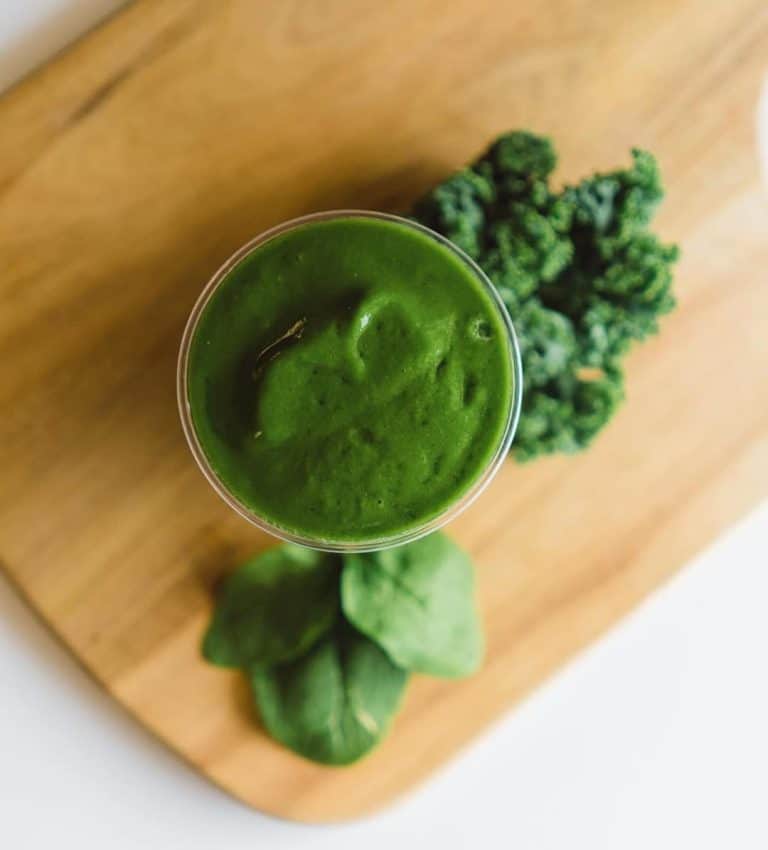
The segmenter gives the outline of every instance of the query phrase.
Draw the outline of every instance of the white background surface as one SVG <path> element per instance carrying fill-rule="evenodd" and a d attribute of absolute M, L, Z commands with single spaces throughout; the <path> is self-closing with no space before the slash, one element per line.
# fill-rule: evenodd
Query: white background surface
<path fill-rule="evenodd" d="M 21 850 L 54 847 L 64 850 L 176 850 L 262 848 L 356 848 L 414 847 L 617 850 L 682 849 L 767 850 L 768 839 L 768 503 L 721 540 L 636 613 L 542 689 L 420 791 L 371 820 L 338 827 L 301 827 L 260 816 L 232 801 L 196 775 L 135 725 L 72 661 L 0 578 L 0 847 Z M 116 0 L 0 0 L 0 89 L 20 77 L 120 3 Z"/>

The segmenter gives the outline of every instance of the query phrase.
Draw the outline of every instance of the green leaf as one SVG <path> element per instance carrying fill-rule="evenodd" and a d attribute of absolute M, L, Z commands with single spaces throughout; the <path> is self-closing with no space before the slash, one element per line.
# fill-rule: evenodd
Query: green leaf
<path fill-rule="evenodd" d="M 475 162 L 430 191 L 414 207 L 415 218 L 466 249 L 495 284 L 508 309 L 519 338 L 525 383 L 520 421 L 512 450 L 517 460 L 528 460 L 554 452 L 581 452 L 610 421 L 623 395 L 620 363 L 634 343 L 658 332 L 659 318 L 674 308 L 672 269 L 679 252 L 675 246 L 663 244 L 649 229 L 653 214 L 664 196 L 657 160 L 648 152 L 633 149 L 631 166 L 594 175 L 558 192 L 548 182 L 558 160 L 550 139 L 519 130 L 501 136 Z M 607 378 L 589 386 L 582 380 L 584 367 Z"/>
<path fill-rule="evenodd" d="M 474 600 L 474 572 L 469 558 L 442 533 L 435 533 L 414 543 L 382 551 L 345 556 L 341 582 L 342 607 L 346 616 L 357 628 L 381 646 L 396 664 L 406 669 L 438 676 L 459 677 L 472 673 L 480 666 L 483 654 L 483 638 Z"/>
<path fill-rule="evenodd" d="M 315 642 L 329 631 L 337 618 L 338 607 L 339 557 L 288 544 L 269 550 L 246 563 L 227 579 L 219 596 L 213 618 L 203 642 L 203 654 L 208 661 L 221 666 L 251 668 L 258 665 L 270 665 L 291 660 L 306 652 Z"/>
<path fill-rule="evenodd" d="M 342 765 L 356 761 L 378 744 L 385 734 L 401 700 L 408 674 L 396 666 L 375 644 L 343 623 L 301 658 L 284 665 L 252 672 L 251 683 L 265 727 L 274 738 L 304 757 L 323 764 Z"/>

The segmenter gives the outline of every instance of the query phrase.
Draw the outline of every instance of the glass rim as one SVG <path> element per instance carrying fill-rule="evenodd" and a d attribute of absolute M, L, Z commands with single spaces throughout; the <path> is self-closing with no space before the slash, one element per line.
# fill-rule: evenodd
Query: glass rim
<path fill-rule="evenodd" d="M 443 527 L 469 507 L 486 488 L 498 471 L 509 451 L 519 420 L 522 401 L 522 364 L 517 336 L 509 314 L 496 288 L 478 264 L 461 249 L 441 234 L 417 222 L 395 214 L 369 210 L 351 209 L 338 209 L 311 213 L 282 222 L 258 234 L 233 253 L 214 273 L 197 298 L 183 331 L 177 363 L 177 401 L 183 432 L 196 463 L 214 490 L 225 503 L 248 522 L 280 540 L 317 550 L 338 553 L 375 551 L 413 542 Z M 356 541 L 324 539 L 295 533 L 264 518 L 244 504 L 231 492 L 212 467 L 200 443 L 193 423 L 188 393 L 188 371 L 191 345 L 200 319 L 212 296 L 233 269 L 253 251 L 276 237 L 306 224 L 339 218 L 370 218 L 388 221 L 419 231 L 449 250 L 470 268 L 494 303 L 505 330 L 513 385 L 504 431 L 494 453 L 483 471 L 464 493 L 433 517 L 412 527 L 393 534 Z"/>

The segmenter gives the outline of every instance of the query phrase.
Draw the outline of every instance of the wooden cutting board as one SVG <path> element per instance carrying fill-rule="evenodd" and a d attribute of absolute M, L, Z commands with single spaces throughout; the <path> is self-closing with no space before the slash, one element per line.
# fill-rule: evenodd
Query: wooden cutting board
<path fill-rule="evenodd" d="M 327 0 L 323 2 L 147 0 L 129 7 L 0 100 L 0 553 L 5 571 L 81 662 L 137 719 L 210 779 L 254 807 L 289 818 L 321 822 L 370 812 L 426 777 L 530 690 L 637 604 L 768 491 L 768 224 L 755 155 L 754 114 L 761 76 L 768 70 L 768 7 L 763 0 L 519 0 Z M 510 460 L 489 490 L 450 530 L 477 558 L 490 655 L 481 674 L 462 683 L 417 679 L 389 740 L 367 761 L 348 769 L 314 767 L 276 745 L 257 729 L 242 678 L 204 665 L 197 652 L 217 578 L 269 542 L 220 503 L 195 467 L 181 435 L 174 396 L 175 359 L 183 323 L 203 283 L 232 250 L 267 226 L 308 211 L 344 206 L 398 210 L 479 151 L 501 130 L 520 127 L 552 134 L 561 153 L 564 180 L 626 163 L 631 145 L 646 146 L 658 154 L 670 192 L 657 229 L 685 250 L 676 280 L 680 304 L 659 337 L 634 351 L 629 364 L 628 403 L 588 454 L 519 466 Z"/>

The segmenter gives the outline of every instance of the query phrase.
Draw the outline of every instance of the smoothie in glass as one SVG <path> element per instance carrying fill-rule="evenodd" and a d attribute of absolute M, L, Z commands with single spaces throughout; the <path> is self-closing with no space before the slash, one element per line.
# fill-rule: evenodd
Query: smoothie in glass
<path fill-rule="evenodd" d="M 519 377 L 514 334 L 501 302 L 482 272 L 450 243 L 423 227 L 392 215 L 345 212 L 310 216 L 277 228 L 244 248 L 214 277 L 193 311 L 182 348 L 179 390 L 185 429 L 196 456 L 217 490 L 246 517 L 281 537 L 324 548 L 366 548 L 403 542 L 437 527 L 484 485 L 507 451 L 519 406 Z"/>

